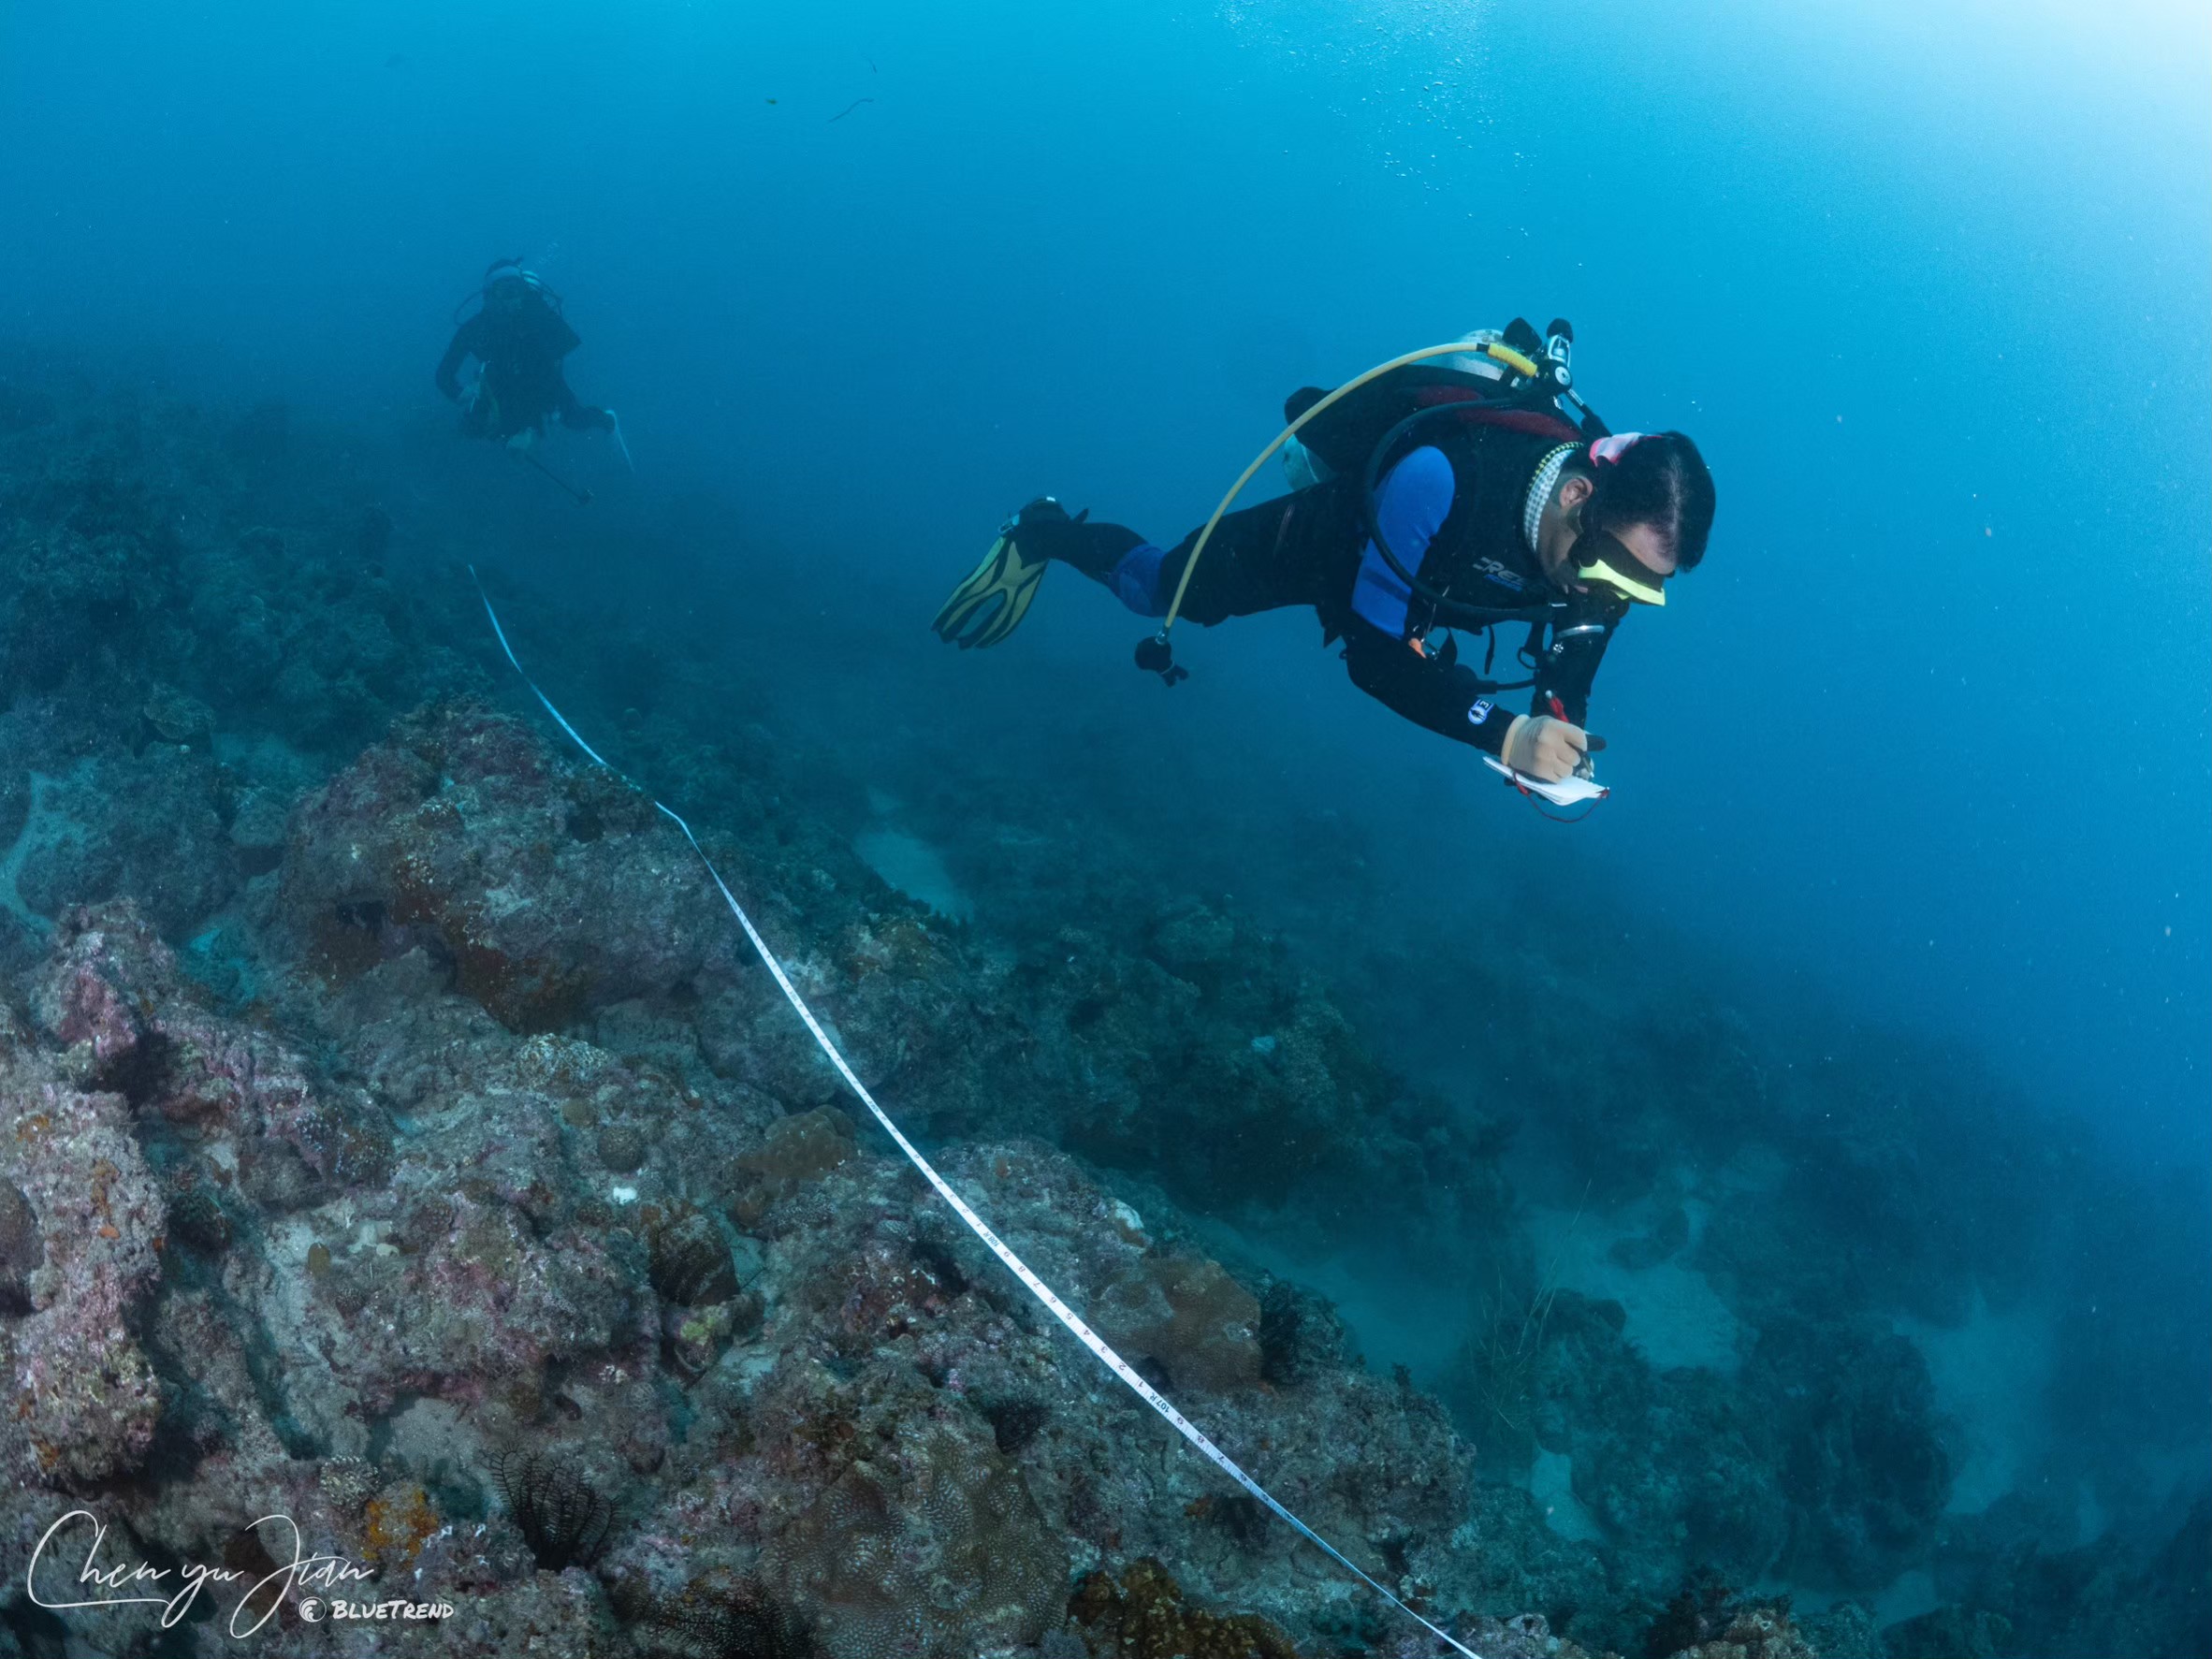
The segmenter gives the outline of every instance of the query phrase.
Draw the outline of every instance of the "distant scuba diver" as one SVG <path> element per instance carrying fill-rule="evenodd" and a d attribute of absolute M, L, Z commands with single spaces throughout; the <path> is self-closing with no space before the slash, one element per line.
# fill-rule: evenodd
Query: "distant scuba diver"
<path fill-rule="evenodd" d="M 1714 484 L 1693 441 L 1680 432 L 1612 435 L 1571 389 L 1571 327 L 1555 319 L 1546 339 L 1518 317 L 1503 334 L 1478 329 L 1446 368 L 1412 363 L 1378 375 L 1317 415 L 1284 449 L 1292 493 L 1220 517 L 1197 565 L 1189 566 L 1200 531 L 1165 550 L 1128 528 L 1071 517 L 1050 496 L 1022 507 L 936 618 L 936 633 L 963 648 L 997 645 L 1022 621 L 1050 560 L 1071 564 L 1143 617 L 1171 617 L 1173 604 L 1199 623 L 1309 604 L 1320 616 L 1325 645 L 1340 640 L 1353 683 L 1416 724 L 1474 747 L 1530 779 L 1550 784 L 1591 775 L 1587 701 L 1603 653 L 1631 604 L 1664 605 L 1666 581 L 1702 560 L 1715 510 Z M 1530 625 L 1518 655 L 1530 677 L 1505 683 L 1490 679 L 1498 625 Z M 1139 648 L 1139 662 L 1174 682 L 1164 630 Z M 1487 635 L 1480 673 L 1463 661 L 1454 631 Z M 1293 424 L 1329 395 L 1308 386 L 1286 401 Z M 1532 688 L 1528 714 L 1500 712 L 1499 693 Z"/>
<path fill-rule="evenodd" d="M 562 315 L 562 298 L 517 258 L 496 260 L 486 269 L 478 309 L 460 322 L 434 373 L 439 391 L 463 406 L 463 429 L 472 435 L 496 440 L 517 451 L 528 451 L 552 416 L 571 429 L 605 431 L 613 436 L 627 463 L 630 457 L 614 410 L 583 404 L 566 382 L 561 361 L 582 342 Z M 464 386 L 458 374 L 464 362 L 473 357 L 482 368 L 473 384 Z"/>

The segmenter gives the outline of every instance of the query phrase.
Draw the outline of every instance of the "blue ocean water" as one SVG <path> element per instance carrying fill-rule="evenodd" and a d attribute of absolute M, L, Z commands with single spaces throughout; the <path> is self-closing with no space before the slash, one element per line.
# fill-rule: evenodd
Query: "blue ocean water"
<path fill-rule="evenodd" d="M 412 455 L 443 489 L 486 458 L 460 453 L 429 371 L 487 259 L 522 255 L 566 296 L 577 390 L 618 408 L 637 471 L 573 438 L 552 458 L 597 491 L 587 520 L 531 475 L 481 467 L 480 518 L 407 524 L 414 570 L 496 534 L 510 575 L 688 642 L 706 638 L 776 689 L 779 742 L 880 789 L 875 844 L 942 910 L 1011 934 L 1050 921 L 1051 883 L 998 888 L 991 837 L 1083 825 L 1064 862 L 1136 857 L 1248 903 L 1332 981 L 1389 1057 L 1487 1107 L 1515 1099 L 1453 965 L 1541 943 L 1600 1051 L 1622 990 L 1719 1004 L 1811 1070 L 1844 1042 L 1988 1078 L 2054 1162 L 2088 1155 L 2143 1175 L 2121 1299 L 2174 1310 L 2152 1393 L 2202 1405 L 2212 1055 L 2212 232 L 2204 12 L 2161 2 L 1619 8 L 1343 0 L 1094 7 L 403 5 L 337 11 L 247 2 L 199 11 L 88 2 L 0 11 L 0 336 L 241 405 L 271 398 Z M 925 623 L 1008 510 L 1044 490 L 1171 544 L 1276 431 L 1284 394 L 1516 315 L 1573 319 L 1581 386 L 1617 429 L 1688 430 L 1711 462 L 1721 500 L 1710 556 L 1612 647 L 1593 706 L 1614 798 L 1576 828 L 1548 823 L 1468 759 L 1361 696 L 1302 612 L 1182 632 L 1174 691 L 1128 665 L 1143 623 L 1059 572 L 1018 639 L 990 654 L 944 651 Z M 2050 1365 L 2001 1308 L 1928 1338 L 1940 1392 L 1985 1425 L 1971 1467 L 1990 1491 L 2057 1431 L 2006 1382 Z M 1441 1366 L 1420 1332 L 1435 1302 L 1379 1265 L 1321 1264 L 1375 1353 Z M 1716 1317 L 1698 1286 L 1642 1287 L 1651 1340 L 1697 1361 Z M 1977 1190 L 1998 1186 L 1966 1121 L 1937 1138 Z M 1943 1087 L 1923 1082 L 1905 1109 L 1945 1131 Z M 2206 1448 L 2168 1433 L 2159 1458 L 2200 1475 Z"/>
<path fill-rule="evenodd" d="M 781 20 L 674 5 L 621 19 L 542 4 L 316 16 L 245 4 L 189 19 L 122 5 L 8 19 L 4 314 L 18 333 L 195 368 L 336 413 L 418 415 L 445 313 L 496 253 L 524 252 L 570 295 L 587 344 L 575 375 L 621 408 L 648 476 L 719 487 L 794 560 L 839 560 L 834 626 L 896 641 L 1000 515 L 1044 488 L 1167 537 L 1196 522 L 1270 434 L 1282 392 L 1524 312 L 1577 321 L 1585 386 L 1617 427 L 1690 429 L 1722 484 L 1716 554 L 1673 611 L 1615 653 L 1602 699 L 1623 804 L 1582 834 L 1578 861 L 1633 864 L 1647 905 L 1857 1003 L 1928 1020 L 2159 1155 L 2205 1145 L 2205 202 L 2192 166 L 2206 122 L 2190 55 L 2203 20 L 2150 7 L 2118 32 L 2065 6 L 2010 22 L 1987 7 L 1837 7 L 1790 21 L 1721 5 L 1639 23 L 1597 9 L 1341 5 L 1093 9 L 834 7 Z M 1294 771 L 1315 735 L 1392 765 L 1464 773 L 1340 689 L 1328 663 L 1277 637 L 1207 641 L 1206 677 L 1241 684 L 1256 709 L 1164 708 L 1113 662 L 1128 624 L 1071 599 L 1036 652 L 1089 659 L 1140 748 L 1276 749 Z M 1466 777 L 1466 857 L 1500 866 L 1552 837 Z"/>

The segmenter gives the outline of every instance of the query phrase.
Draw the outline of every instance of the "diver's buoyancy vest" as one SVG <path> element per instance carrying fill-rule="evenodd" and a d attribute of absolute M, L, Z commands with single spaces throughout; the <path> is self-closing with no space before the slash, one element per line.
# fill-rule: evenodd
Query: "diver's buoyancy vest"
<path fill-rule="evenodd" d="M 1380 475 L 1419 447 L 1434 447 L 1446 456 L 1454 478 L 1453 503 L 1417 566 L 1423 586 L 1471 604 L 1539 607 L 1552 598 L 1535 554 L 1526 545 L 1521 527 L 1528 488 L 1544 459 L 1563 440 L 1553 432 L 1531 433 L 1487 426 L 1463 426 L 1443 420 L 1425 424 L 1384 458 Z M 1360 500 L 1362 466 L 1298 493 L 1306 507 L 1296 542 L 1317 574 L 1325 643 L 1344 633 L 1349 622 L 1351 595 L 1369 534 L 1367 516 Z M 1429 607 L 1416 595 L 1408 606 L 1408 623 L 1423 632 L 1432 622 Z M 1516 590 L 1509 578 L 1519 576 L 1525 586 Z"/>
<path fill-rule="evenodd" d="M 1523 431 L 1492 425 L 1463 425 L 1441 419 L 1414 429 L 1403 444 L 1405 451 L 1432 445 L 1446 455 L 1454 474 L 1454 501 L 1418 570 L 1424 584 L 1458 600 L 1477 604 L 1541 604 L 1548 594 L 1541 568 L 1523 534 L 1527 492 L 1539 467 L 1564 440 L 1556 431 Z M 1386 470 L 1402 457 L 1385 457 Z M 1413 614 L 1417 619 L 1422 608 L 1417 599 Z"/>

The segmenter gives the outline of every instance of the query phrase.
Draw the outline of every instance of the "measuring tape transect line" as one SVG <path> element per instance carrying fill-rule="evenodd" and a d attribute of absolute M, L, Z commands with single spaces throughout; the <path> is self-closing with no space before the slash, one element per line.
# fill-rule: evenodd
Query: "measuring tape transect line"
<path fill-rule="evenodd" d="M 679 829 L 779 988 L 837 1073 L 918 1171 L 972 1231 L 1072 1335 L 1205 1458 L 1281 1520 L 1372 1590 L 1467 1659 L 1481 1657 L 1406 1604 L 1279 1502 L 1141 1375 L 1014 1253 L 909 1140 L 867 1089 L 804 998 L 681 815 L 648 794 L 653 806 Z M 637 787 L 589 745 L 523 670 L 473 568 L 469 567 L 492 629 L 511 666 L 551 718 L 593 763 Z"/>

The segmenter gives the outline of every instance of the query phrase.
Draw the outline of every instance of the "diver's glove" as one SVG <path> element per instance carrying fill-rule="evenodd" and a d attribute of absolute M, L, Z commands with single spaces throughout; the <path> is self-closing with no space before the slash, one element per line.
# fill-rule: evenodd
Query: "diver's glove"
<path fill-rule="evenodd" d="M 1544 782 L 1559 782 L 1587 766 L 1590 741 L 1584 730 L 1566 720 L 1545 715 L 1516 717 L 1508 729 L 1502 754 L 1505 764 L 1516 771 Z"/>

